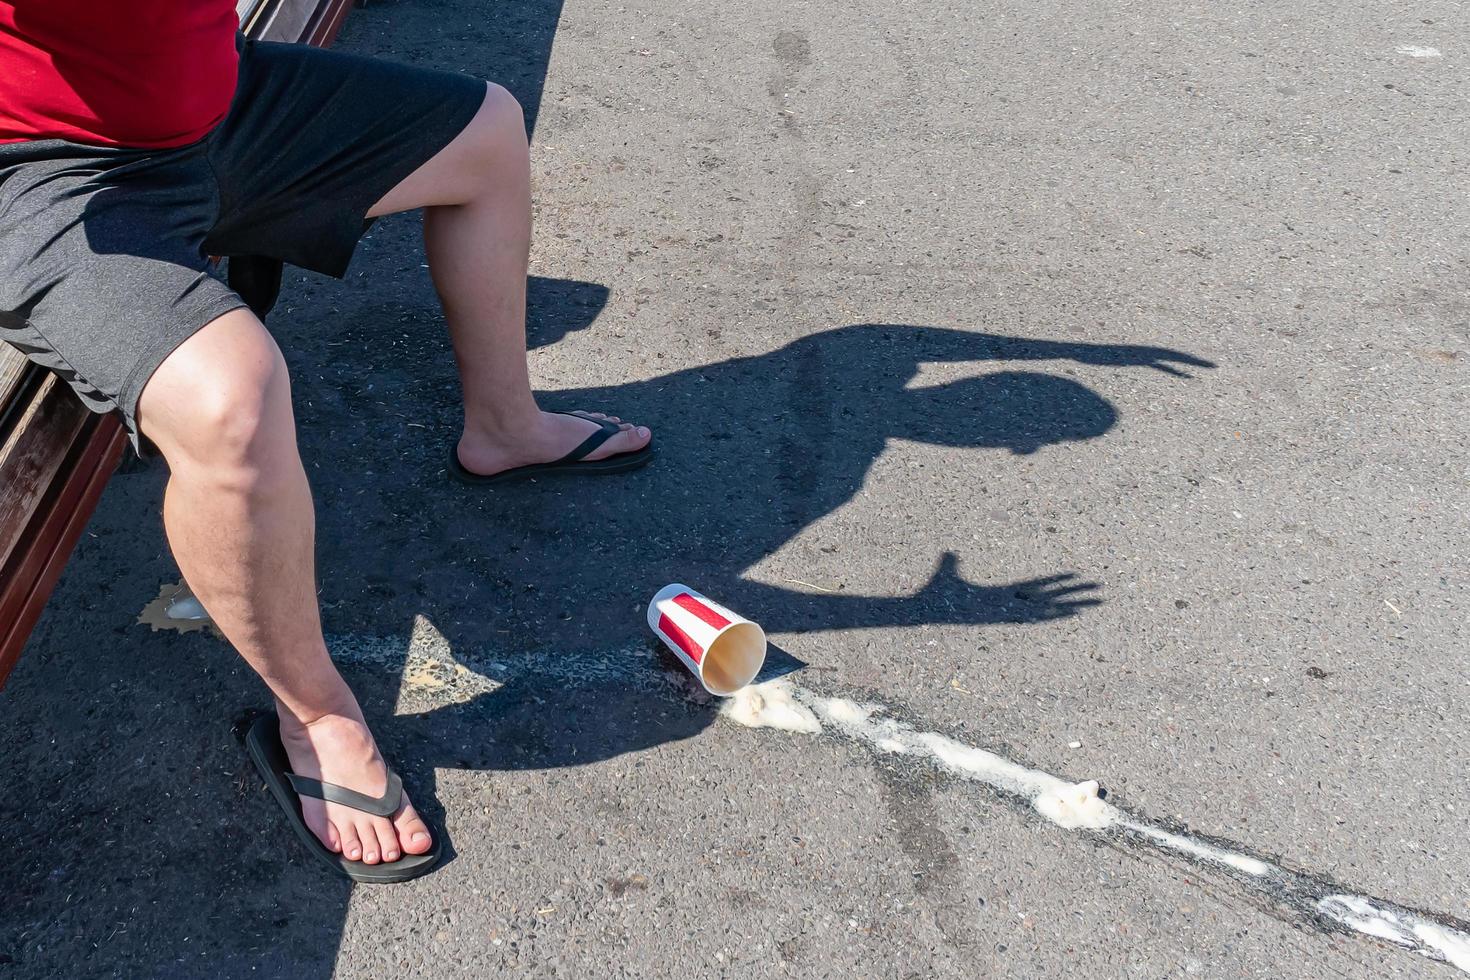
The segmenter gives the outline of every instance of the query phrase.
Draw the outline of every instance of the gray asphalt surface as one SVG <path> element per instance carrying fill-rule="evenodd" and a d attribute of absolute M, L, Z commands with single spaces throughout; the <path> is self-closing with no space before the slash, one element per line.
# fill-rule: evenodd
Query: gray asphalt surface
<path fill-rule="evenodd" d="M 608 410 L 655 426 L 663 456 L 644 474 L 477 494 L 447 483 L 441 462 L 456 421 L 452 365 L 410 216 L 379 223 L 344 283 L 294 275 L 272 324 L 292 364 L 304 453 L 318 495 L 323 610 L 333 645 L 420 803 L 446 824 L 453 860 L 410 886 L 351 889 L 323 874 L 292 839 L 230 732 L 265 696 L 218 638 L 151 631 L 134 618 L 176 576 L 157 519 L 162 470 L 134 467 L 116 477 L 2 700 L 0 810 L 7 849 L 0 971 L 19 977 L 979 977 L 984 976 L 1453 977 L 1454 968 L 1341 930 L 1234 874 L 1107 834 L 1067 833 L 986 787 L 840 737 L 744 729 L 720 717 L 648 643 L 640 606 L 663 583 L 682 579 L 767 624 L 780 668 L 809 690 L 884 704 L 895 717 L 1070 779 L 1096 778 L 1127 811 L 1279 862 L 1317 881 L 1444 917 L 1470 918 L 1467 584 L 1470 177 L 1470 20 L 1461 4 L 889 3 L 844 4 L 379 0 L 350 18 L 341 47 L 507 81 L 536 115 L 533 372 L 550 405 Z"/>

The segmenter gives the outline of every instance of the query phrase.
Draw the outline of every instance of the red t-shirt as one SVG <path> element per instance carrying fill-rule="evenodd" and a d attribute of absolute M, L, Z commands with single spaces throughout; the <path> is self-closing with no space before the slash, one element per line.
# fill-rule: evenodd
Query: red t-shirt
<path fill-rule="evenodd" d="M 0 143 L 57 137 L 85 144 L 155 148 L 185 145 L 201 138 L 225 117 L 235 90 L 237 68 L 235 0 L 0 0 Z"/>

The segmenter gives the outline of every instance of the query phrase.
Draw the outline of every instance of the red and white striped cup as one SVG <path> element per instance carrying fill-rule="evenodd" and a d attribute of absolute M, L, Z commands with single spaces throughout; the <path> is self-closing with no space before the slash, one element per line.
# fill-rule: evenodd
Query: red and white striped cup
<path fill-rule="evenodd" d="M 649 626 L 695 675 L 708 692 L 720 696 L 729 696 L 749 684 L 758 674 L 764 662 L 767 646 L 765 634 L 760 626 L 684 585 L 676 583 L 662 588 L 650 602 L 647 612 Z"/>

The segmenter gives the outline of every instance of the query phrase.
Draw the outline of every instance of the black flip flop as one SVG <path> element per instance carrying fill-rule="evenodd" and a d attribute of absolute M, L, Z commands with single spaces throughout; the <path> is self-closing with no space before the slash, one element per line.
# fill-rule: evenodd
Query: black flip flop
<path fill-rule="evenodd" d="M 403 853 L 399 860 L 372 865 L 349 859 L 328 849 L 304 823 L 299 796 L 308 796 L 340 804 L 377 816 L 391 817 L 399 808 L 402 798 L 402 780 L 390 769 L 388 773 L 388 785 L 382 797 L 375 798 L 332 784 L 301 776 L 290 771 L 290 764 L 279 736 L 279 721 L 275 712 L 258 717 L 247 732 L 245 743 L 250 757 L 286 814 L 290 824 L 310 852 L 336 872 L 358 882 L 375 883 L 397 883 L 418 877 L 433 869 L 441 857 L 441 833 L 430 827 L 433 840 L 432 850 L 424 854 Z"/>
<path fill-rule="evenodd" d="M 585 458 L 622 430 L 619 424 L 605 419 L 597 419 L 580 412 L 560 413 L 598 423 L 600 428 L 563 457 L 555 461 L 518 467 L 487 475 L 476 474 L 466 469 L 459 459 L 456 445 L 449 446 L 448 465 L 450 474 L 459 481 L 474 485 L 493 484 L 540 476 L 561 475 L 608 475 L 622 473 L 641 468 L 655 456 L 652 440 L 643 448 L 592 461 Z"/>

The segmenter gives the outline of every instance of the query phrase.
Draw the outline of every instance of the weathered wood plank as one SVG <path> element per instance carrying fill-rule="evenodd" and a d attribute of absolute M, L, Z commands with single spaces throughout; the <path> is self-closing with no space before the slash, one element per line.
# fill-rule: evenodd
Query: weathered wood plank
<path fill-rule="evenodd" d="M 308 26 L 307 35 L 302 39 L 307 43 L 321 47 L 329 47 L 334 43 L 344 21 L 353 4 L 353 0 L 328 0 L 317 5 L 316 12 Z M 358 0 L 357 5 L 362 6 L 367 0 Z"/>
<path fill-rule="evenodd" d="M 53 374 L 48 374 L 0 448 L 0 566 L 6 562 L 60 470 L 70 448 L 90 413 L 65 384 Z"/>
<path fill-rule="evenodd" d="M 19 417 L 25 412 L 29 399 L 26 389 L 32 388 L 38 383 L 41 369 L 31 364 L 18 350 L 0 342 L 0 440 L 7 438 Z"/>
<path fill-rule="evenodd" d="M 69 479 L 54 481 L 48 491 L 49 499 L 26 532 L 26 539 L 0 570 L 0 688 L 4 685 L 61 574 L 67 559 L 91 516 L 122 453 L 127 438 L 123 430 L 113 419 L 93 416 L 86 421 L 83 434 L 64 463 Z"/>
<path fill-rule="evenodd" d="M 16 349 L 7 345 L 0 345 L 0 404 L 8 404 L 20 385 L 22 379 L 31 367 L 30 362 Z"/>

